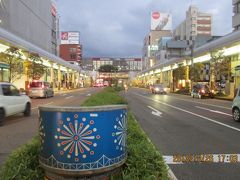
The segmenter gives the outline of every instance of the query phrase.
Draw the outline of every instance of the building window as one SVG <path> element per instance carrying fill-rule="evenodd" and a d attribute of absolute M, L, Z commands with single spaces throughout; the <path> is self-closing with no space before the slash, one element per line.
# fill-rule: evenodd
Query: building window
<path fill-rule="evenodd" d="M 74 53 L 76 53 L 77 49 L 75 48 L 69 48 L 69 52 Z"/>
<path fill-rule="evenodd" d="M 70 58 L 72 59 L 76 59 L 76 54 L 70 54 Z"/>

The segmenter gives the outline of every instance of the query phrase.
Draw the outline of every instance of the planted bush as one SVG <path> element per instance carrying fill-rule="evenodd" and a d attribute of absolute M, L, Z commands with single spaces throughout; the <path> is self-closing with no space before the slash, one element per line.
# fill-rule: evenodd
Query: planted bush
<path fill-rule="evenodd" d="M 38 156 L 40 152 L 40 142 L 39 137 L 36 137 L 32 139 L 30 143 L 24 145 L 19 148 L 11 153 L 11 154 L 8 158 L 4 166 L 1 170 L 0 175 L 0 179 L 3 180 L 43 180 L 44 175 L 43 171 L 39 165 Z"/>

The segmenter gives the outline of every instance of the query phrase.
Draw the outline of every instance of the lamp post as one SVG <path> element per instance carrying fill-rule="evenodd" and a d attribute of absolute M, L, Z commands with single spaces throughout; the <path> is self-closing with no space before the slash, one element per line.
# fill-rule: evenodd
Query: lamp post
<path fill-rule="evenodd" d="M 193 87 L 193 83 L 195 80 L 195 70 L 194 63 L 193 58 L 194 60 L 193 56 L 194 58 L 194 50 L 195 40 L 195 36 L 191 36 L 192 42 L 190 46 L 191 50 L 191 64 L 192 68 L 191 79 L 191 91 Z"/>

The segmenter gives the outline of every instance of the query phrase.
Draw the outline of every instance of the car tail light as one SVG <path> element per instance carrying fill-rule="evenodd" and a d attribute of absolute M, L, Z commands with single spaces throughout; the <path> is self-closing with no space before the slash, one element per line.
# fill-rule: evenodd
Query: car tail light
<path fill-rule="evenodd" d="M 30 88 L 30 84 L 28 84 L 27 86 L 28 90 Z"/>

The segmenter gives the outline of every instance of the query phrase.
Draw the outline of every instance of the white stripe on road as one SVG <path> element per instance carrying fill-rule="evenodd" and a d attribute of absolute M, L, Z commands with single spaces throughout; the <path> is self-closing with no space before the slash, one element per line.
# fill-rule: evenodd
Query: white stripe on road
<path fill-rule="evenodd" d="M 153 110 L 152 113 L 153 115 L 161 117 L 162 114 L 163 113 L 158 110 L 150 106 L 147 107 Z"/>
<path fill-rule="evenodd" d="M 179 155 L 179 154 L 171 156 L 163 156 L 163 158 L 166 164 L 178 164 L 197 163 L 240 163 L 240 154 L 226 154 L 222 153 L 224 154 L 193 154 Z"/>
<path fill-rule="evenodd" d="M 135 94 L 144 98 L 147 99 L 154 101 L 169 107 L 176 109 L 180 111 L 182 111 L 186 113 L 191 114 L 191 115 L 199 117 L 206 120 L 222 126 L 229 128 L 236 131 L 240 132 L 240 129 L 234 127 L 223 123 L 217 121 L 207 117 L 197 114 L 181 108 L 165 103 L 158 100 L 155 100 L 151 98 L 147 97 L 144 96 L 140 94 L 134 93 Z"/>
<path fill-rule="evenodd" d="M 53 102 L 48 102 L 50 103 L 43 104 L 42 106 L 53 104 Z M 30 108 L 33 110 L 38 108 L 38 106 L 36 107 Z"/>
<path fill-rule="evenodd" d="M 67 96 L 69 97 L 65 97 L 65 99 L 69 99 L 75 97 L 73 96 Z"/>
<path fill-rule="evenodd" d="M 220 111 L 210 109 L 198 106 L 194 106 L 197 108 L 205 110 L 216 113 L 225 115 L 233 117 L 232 116 L 232 114 L 225 113 Z"/>
<path fill-rule="evenodd" d="M 215 105 L 201 102 L 193 101 L 180 98 L 173 96 L 171 97 L 174 97 L 176 99 L 188 102 L 200 104 L 209 106 L 218 107 L 219 108 L 231 110 L 232 109 L 224 106 Z"/>

